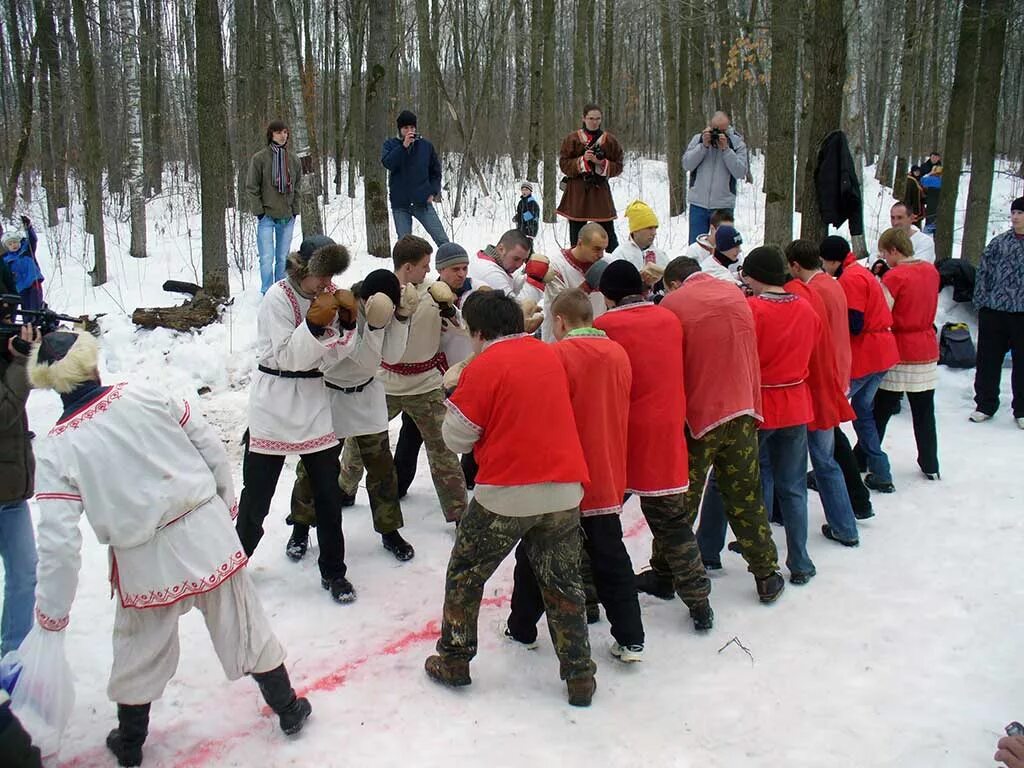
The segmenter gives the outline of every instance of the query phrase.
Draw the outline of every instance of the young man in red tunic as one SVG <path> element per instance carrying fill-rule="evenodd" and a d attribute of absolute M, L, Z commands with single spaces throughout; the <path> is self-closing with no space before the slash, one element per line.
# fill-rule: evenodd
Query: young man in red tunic
<path fill-rule="evenodd" d="M 787 279 L 782 253 L 773 245 L 755 248 L 747 257 L 742 268 L 744 282 L 754 293 L 748 300 L 754 318 L 760 366 L 763 416 L 759 438 L 759 456 L 763 497 L 767 502 L 777 497 L 781 508 L 787 539 L 787 563 L 793 584 L 806 584 L 817 572 L 806 549 L 807 531 L 807 425 L 814 420 L 814 409 L 807 381 L 811 356 L 822 330 L 821 321 L 808 301 L 785 290 Z"/>
<path fill-rule="evenodd" d="M 553 316 L 556 342 L 553 346 L 566 371 L 574 415 L 590 478 L 585 484 L 580 510 L 583 541 L 598 599 L 604 605 L 614 639 L 610 653 L 624 663 L 642 660 L 644 633 L 630 557 L 624 545 L 620 514 L 626 487 L 626 447 L 632 375 L 629 358 L 621 346 L 594 327 L 589 297 L 577 288 L 560 293 L 548 310 Z M 537 623 L 544 610 L 542 597 L 522 544 L 516 551 L 515 581 L 507 632 L 508 637 L 530 647 L 536 642 Z"/>
<path fill-rule="evenodd" d="M 461 520 L 447 570 L 441 637 L 436 646 L 438 654 L 427 658 L 424 669 L 433 680 L 448 686 L 470 685 L 469 663 L 477 651 L 477 625 L 484 584 L 521 539 L 539 584 L 562 679 L 567 681 L 570 705 L 589 706 L 596 686 L 585 617 L 585 600 L 579 572 L 579 505 L 589 476 L 575 423 L 565 371 L 553 348 L 525 334 L 522 308 L 513 298 L 494 291 L 471 294 L 463 308 L 463 318 L 474 342 L 475 357 L 463 368 L 449 400 L 442 428 L 446 445 L 456 453 L 474 451 L 479 467 L 474 497 Z M 543 397 L 523 397 L 530 391 L 543 393 Z"/>
<path fill-rule="evenodd" d="M 852 357 L 849 398 L 856 415 L 854 426 L 858 439 L 858 446 L 864 453 L 869 474 L 863 479 L 868 488 L 884 493 L 894 492 L 888 457 L 882 450 L 873 412 L 875 395 L 887 371 L 899 362 L 899 353 L 891 330 L 892 316 L 880 284 L 872 273 L 858 263 L 846 240 L 838 236 L 830 236 L 821 241 L 820 252 L 825 271 L 837 279 L 847 298 Z"/>
<path fill-rule="evenodd" d="M 688 487 L 688 461 L 684 430 L 686 407 L 683 368 L 683 332 L 677 319 L 669 312 L 644 300 L 645 286 L 638 270 L 627 261 L 614 261 L 603 271 L 599 286 L 609 310 L 594 321 L 594 326 L 622 345 L 630 359 L 633 372 L 630 400 L 627 448 L 627 492 L 639 495 L 641 508 L 653 535 L 655 547 L 664 559 L 677 593 L 687 606 L 698 630 L 709 630 L 713 625 L 713 612 L 709 601 L 710 585 L 684 504 L 684 494 Z"/>

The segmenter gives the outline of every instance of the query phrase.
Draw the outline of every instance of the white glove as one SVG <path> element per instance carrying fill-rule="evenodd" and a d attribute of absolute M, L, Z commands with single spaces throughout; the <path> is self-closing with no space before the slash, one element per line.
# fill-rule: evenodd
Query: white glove
<path fill-rule="evenodd" d="M 521 303 L 524 319 L 524 329 L 526 333 L 533 334 L 539 328 L 543 321 L 544 317 L 543 311 L 538 307 L 537 302 L 530 299 L 525 299 Z"/>
<path fill-rule="evenodd" d="M 645 285 L 649 287 L 661 280 L 665 272 L 665 268 L 654 263 L 646 263 L 640 271 L 641 276 Z"/>
<path fill-rule="evenodd" d="M 437 281 L 428 286 L 428 292 L 437 304 L 454 304 L 456 299 L 455 295 L 448 284 L 442 281 Z"/>
<path fill-rule="evenodd" d="M 402 320 L 408 319 L 414 314 L 420 299 L 417 287 L 411 283 L 407 283 L 404 287 L 402 291 L 400 303 L 395 313 L 396 317 Z"/>
<path fill-rule="evenodd" d="M 365 302 L 364 310 L 367 324 L 371 329 L 375 330 L 383 328 L 390 322 L 395 312 L 394 304 L 390 297 L 383 293 L 378 292 L 370 296 Z"/>

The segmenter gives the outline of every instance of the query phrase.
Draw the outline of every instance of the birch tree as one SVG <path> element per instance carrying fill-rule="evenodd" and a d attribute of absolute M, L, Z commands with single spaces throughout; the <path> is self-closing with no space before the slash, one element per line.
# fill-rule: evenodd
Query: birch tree
<path fill-rule="evenodd" d="M 128 152 L 128 176 L 131 240 L 129 252 L 132 257 L 144 259 L 147 255 L 146 216 L 145 199 L 145 175 L 140 81 L 139 47 L 133 0 L 119 0 L 121 28 L 126 31 L 123 42 L 123 61 Z"/>

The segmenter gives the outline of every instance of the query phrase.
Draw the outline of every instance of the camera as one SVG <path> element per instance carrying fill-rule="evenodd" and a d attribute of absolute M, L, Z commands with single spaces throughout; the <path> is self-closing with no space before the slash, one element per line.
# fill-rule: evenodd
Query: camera
<path fill-rule="evenodd" d="M 44 305 L 40 310 L 25 310 L 20 308 L 22 298 L 16 294 L 0 294 L 0 337 L 18 336 L 25 325 L 32 325 L 43 335 L 54 331 L 61 327 L 61 323 L 69 323 L 73 324 L 82 322 L 82 318 L 65 315 L 54 312 Z"/>
<path fill-rule="evenodd" d="M 594 147 L 593 146 L 592 151 L 597 160 L 602 161 L 606 159 L 606 154 L 602 146 L 598 145 Z"/>
<path fill-rule="evenodd" d="M 717 148 L 719 143 L 719 136 L 725 136 L 726 132 L 721 130 L 717 128 L 711 128 L 709 132 L 710 136 L 710 143 L 712 147 Z"/>

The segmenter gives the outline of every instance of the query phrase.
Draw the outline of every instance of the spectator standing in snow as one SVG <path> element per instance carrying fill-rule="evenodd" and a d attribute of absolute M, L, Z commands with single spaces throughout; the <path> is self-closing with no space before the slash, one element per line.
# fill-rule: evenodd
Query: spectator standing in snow
<path fill-rule="evenodd" d="M 36 250 L 38 238 L 30 219 L 26 216 L 22 216 L 21 221 L 24 227 L 24 236 L 16 230 L 10 230 L 0 235 L 0 250 L 3 256 L 3 261 L 13 278 L 13 291 L 21 296 L 21 309 L 34 310 L 42 308 L 44 303 L 42 285 L 44 279 L 36 257 Z"/>
<path fill-rule="evenodd" d="M 743 137 L 732 127 L 729 115 L 722 110 L 714 114 L 705 130 L 693 137 L 684 153 L 682 160 L 683 169 L 690 174 L 689 187 L 689 243 L 695 242 L 700 235 L 708 232 L 713 211 L 719 209 L 733 210 L 736 200 L 737 182 L 744 178 L 748 169 L 748 153 Z"/>
<path fill-rule="evenodd" d="M 941 154 L 933 150 L 927 159 L 922 163 L 920 173 L 922 177 L 926 176 L 931 173 L 932 169 L 936 166 L 941 166 Z"/>
<path fill-rule="evenodd" d="M 257 216 L 257 250 L 259 256 L 262 294 L 266 294 L 272 284 L 285 278 L 287 257 L 290 250 L 295 218 L 299 212 L 299 203 L 296 190 L 302 173 L 300 160 L 288 145 L 289 130 L 286 124 L 278 119 L 269 123 L 266 130 L 266 146 L 252 156 L 249 165 L 246 184 L 246 194 L 251 212 Z"/>
<path fill-rule="evenodd" d="M 441 195 L 441 165 L 432 143 L 420 136 L 417 130 L 417 116 L 409 110 L 403 110 L 397 117 L 398 137 L 387 138 L 382 147 L 381 162 L 389 172 L 389 197 L 398 240 L 411 233 L 413 217 L 419 221 L 437 247 L 449 241 L 443 225 L 434 207 Z"/>
<path fill-rule="evenodd" d="M 714 211 L 711 216 L 708 233 L 699 235 L 696 240 L 688 245 L 683 255 L 693 259 L 699 264 L 713 254 L 715 249 L 715 236 L 718 227 L 724 224 L 734 225 L 734 217 L 731 211 L 720 209 Z"/>
<path fill-rule="evenodd" d="M 920 166 L 914 165 L 906 177 L 902 201 L 905 205 L 910 215 L 911 223 L 916 225 L 924 219 L 925 213 L 924 191 L 920 181 L 922 175 Z"/>
<path fill-rule="evenodd" d="M 495 246 L 489 244 L 482 250 L 478 251 L 475 258 L 470 261 L 469 275 L 475 287 L 487 286 L 494 290 L 502 292 L 517 299 L 525 283 L 525 273 L 519 271 L 531 253 L 533 244 L 518 228 L 504 232 Z"/>
<path fill-rule="evenodd" d="M 539 230 L 540 216 L 540 206 L 533 194 L 533 183 L 525 180 L 520 187 L 521 194 L 513 220 L 518 230 L 528 238 L 535 238 Z"/>
<path fill-rule="evenodd" d="M 897 202 L 890 207 L 890 221 L 891 227 L 899 229 L 904 232 L 913 245 L 914 258 L 919 261 L 923 261 L 934 264 L 935 258 L 934 242 L 931 236 L 921 231 L 914 223 L 914 219 L 911 208 L 904 202 Z"/>
<path fill-rule="evenodd" d="M 998 409 L 1001 369 L 1007 350 L 1012 352 L 1012 411 L 1018 427 L 1024 430 L 1024 197 L 1018 197 L 1011 205 L 1011 229 L 993 238 L 985 249 L 978 270 L 973 300 L 979 316 L 977 364 L 974 386 L 976 409 L 969 418 L 976 423 L 990 420 Z"/>
<path fill-rule="evenodd" d="M 929 173 L 923 177 L 922 181 L 925 197 L 926 221 L 923 230 L 926 235 L 934 235 L 939 207 L 941 203 L 942 165 L 934 165 Z"/>
<path fill-rule="evenodd" d="M 564 191 L 555 213 L 568 220 L 570 225 L 569 238 L 571 247 L 577 244 L 581 229 L 588 222 L 598 222 L 606 231 L 608 239 L 606 251 L 613 253 L 619 244 L 614 225 L 616 211 L 609 184 L 609 179 L 621 175 L 623 168 L 623 149 L 615 136 L 601 129 L 603 116 L 600 107 L 593 103 L 584 106 L 582 127 L 566 136 L 560 148 L 559 163 L 563 176 Z"/>

